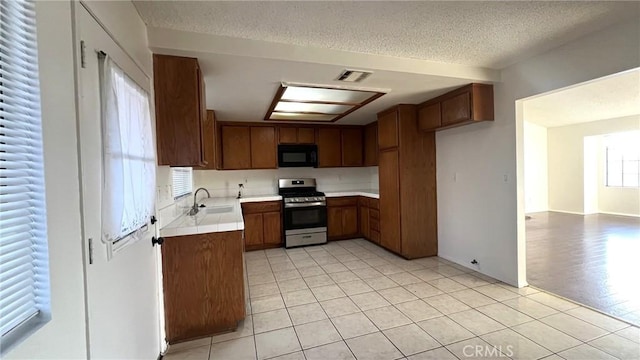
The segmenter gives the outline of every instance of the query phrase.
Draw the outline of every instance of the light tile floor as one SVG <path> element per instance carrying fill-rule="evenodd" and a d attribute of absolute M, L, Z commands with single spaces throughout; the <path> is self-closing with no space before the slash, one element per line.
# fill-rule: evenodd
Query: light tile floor
<path fill-rule="evenodd" d="M 408 261 L 362 239 L 327 243 L 326 245 L 286 250 L 280 249 L 245 253 L 246 272 L 247 316 L 238 331 L 171 346 L 164 359 L 217 360 L 284 359 L 294 360 L 385 359 L 427 360 L 508 358 L 519 359 L 640 359 L 640 329 L 576 304 L 529 287 L 517 289 L 471 270 L 437 257 Z"/>

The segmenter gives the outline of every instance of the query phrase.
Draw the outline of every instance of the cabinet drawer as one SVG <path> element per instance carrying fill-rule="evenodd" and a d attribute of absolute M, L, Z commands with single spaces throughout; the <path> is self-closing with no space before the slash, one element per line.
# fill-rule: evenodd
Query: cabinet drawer
<path fill-rule="evenodd" d="M 370 234 L 370 238 L 372 242 L 379 243 L 380 241 L 380 235 L 378 231 L 372 230 L 371 230 Z"/>
<path fill-rule="evenodd" d="M 358 197 L 339 197 L 335 198 L 326 198 L 327 206 L 333 207 L 340 206 L 357 206 L 358 202 Z"/>
<path fill-rule="evenodd" d="M 281 212 L 281 201 L 271 201 L 269 202 L 252 202 L 242 203 L 242 210 L 244 214 L 260 213 L 269 212 Z"/>
<path fill-rule="evenodd" d="M 380 229 L 379 225 L 379 221 L 376 219 L 371 219 L 370 222 L 370 230 L 373 231 L 379 231 Z"/>
<path fill-rule="evenodd" d="M 368 200 L 370 208 L 379 210 L 379 200 L 377 199 L 369 198 Z"/>
<path fill-rule="evenodd" d="M 373 219 L 379 220 L 379 211 L 375 209 L 370 208 L 369 214 L 370 212 L 370 217 Z"/>

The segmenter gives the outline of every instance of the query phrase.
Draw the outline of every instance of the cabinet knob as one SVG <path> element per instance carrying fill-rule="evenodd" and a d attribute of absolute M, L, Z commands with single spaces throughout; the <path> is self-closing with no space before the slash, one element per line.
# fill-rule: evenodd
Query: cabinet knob
<path fill-rule="evenodd" d="M 159 246 L 163 244 L 165 238 L 161 237 L 156 238 L 155 236 L 151 238 L 152 246 L 159 245 Z"/>
<path fill-rule="evenodd" d="M 150 219 L 151 224 L 153 225 L 157 222 L 157 218 L 156 217 L 152 215 Z"/>

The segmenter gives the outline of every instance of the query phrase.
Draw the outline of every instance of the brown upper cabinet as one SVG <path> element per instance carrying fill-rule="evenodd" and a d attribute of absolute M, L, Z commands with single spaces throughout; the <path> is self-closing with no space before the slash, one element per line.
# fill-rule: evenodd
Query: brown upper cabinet
<path fill-rule="evenodd" d="M 226 126 L 221 126 L 222 160 L 222 168 L 227 170 L 238 169 L 249 169 L 251 166 L 251 128 L 247 126 Z"/>
<path fill-rule="evenodd" d="M 206 115 L 206 119 L 203 126 L 203 142 L 205 157 L 208 163 L 200 168 L 207 169 L 217 169 L 218 162 L 217 157 L 218 156 L 216 146 L 216 127 L 215 112 L 212 110 L 207 110 Z"/>
<path fill-rule="evenodd" d="M 481 121 L 494 121 L 494 113 L 493 86 L 489 84 L 481 84 L 473 83 L 450 92 L 433 99 L 424 102 L 418 106 L 418 124 L 420 130 L 427 131 L 440 130 Z"/>
<path fill-rule="evenodd" d="M 279 128 L 279 144 L 315 144 L 315 129 L 310 127 L 287 127 L 283 126 Z"/>
<path fill-rule="evenodd" d="M 364 166 L 378 166 L 378 126 L 377 122 L 373 122 L 364 128 L 364 148 L 363 152 L 364 156 Z"/>
<path fill-rule="evenodd" d="M 205 143 L 210 138 L 205 136 L 206 108 L 204 80 L 197 59 L 192 58 L 153 54 L 154 70 L 154 84 L 156 119 L 156 126 L 158 165 L 207 167 L 214 159 L 208 159 Z"/>
<path fill-rule="evenodd" d="M 393 148 L 398 146 L 398 114 L 394 111 L 390 111 L 378 115 L 378 146 L 380 150 L 384 149 Z"/>
<path fill-rule="evenodd" d="M 250 169 L 265 169 L 277 167 L 277 161 L 276 128 L 271 126 L 220 125 L 221 154 L 222 161 L 221 168 L 225 170 Z"/>
<path fill-rule="evenodd" d="M 414 258 L 437 255 L 437 224 L 435 138 L 435 132 L 418 132 L 417 110 L 415 105 L 399 105 L 378 114 L 380 151 L 379 156 L 379 220 L 380 242 L 382 246 L 407 258 Z"/>
<path fill-rule="evenodd" d="M 251 169 L 262 169 L 277 168 L 276 139 L 275 137 L 276 131 L 275 127 L 251 127 Z"/>
<path fill-rule="evenodd" d="M 317 133 L 318 159 L 318 167 L 338 167 L 342 166 L 341 132 L 340 128 L 334 127 L 329 127 L 325 128 L 318 128 Z"/>
<path fill-rule="evenodd" d="M 207 168 L 217 168 L 223 170 L 254 169 L 266 169 L 277 168 L 278 164 L 277 153 L 278 144 L 317 144 L 318 150 L 318 167 L 359 167 L 365 164 L 365 126 L 316 126 L 310 125 L 297 127 L 289 125 L 284 125 L 242 122 L 216 122 L 211 113 L 215 137 L 214 146 L 211 150 L 215 156 L 215 165 Z M 377 165 L 377 141 L 375 127 L 369 126 L 367 132 L 369 138 L 366 139 L 370 154 L 367 158 L 369 166 Z M 208 139 L 210 133 L 207 122 L 205 128 Z"/>
<path fill-rule="evenodd" d="M 347 128 L 341 130 L 341 136 L 342 144 L 341 142 L 342 165 L 344 167 L 354 167 L 363 165 L 363 133 L 362 128 Z"/>

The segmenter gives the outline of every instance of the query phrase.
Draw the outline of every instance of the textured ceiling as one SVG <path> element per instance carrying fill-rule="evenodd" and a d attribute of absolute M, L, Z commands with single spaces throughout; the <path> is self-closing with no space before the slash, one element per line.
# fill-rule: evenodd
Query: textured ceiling
<path fill-rule="evenodd" d="M 197 56 L 205 78 L 207 102 L 208 108 L 216 110 L 216 119 L 224 121 L 261 121 L 270 105 L 281 81 L 314 84 L 339 85 L 334 81 L 326 79 L 334 79 L 344 68 L 340 66 L 248 57 L 217 54 L 188 54 Z M 402 72 L 378 71 L 365 81 L 367 88 L 388 91 L 388 93 L 339 120 L 338 124 L 367 124 L 376 120 L 378 112 L 399 103 L 418 103 L 468 83 L 467 80 Z"/>
<path fill-rule="evenodd" d="M 593 121 L 610 119 L 636 115 L 640 115 L 640 70 L 634 70 L 596 80 L 549 94 L 523 101 L 525 120 L 534 123 L 547 127 L 555 127 Z"/>
<path fill-rule="evenodd" d="M 133 1 L 142 17 L 149 26 L 296 45 L 468 65 L 499 69 L 532 55 L 540 53 L 639 13 L 640 2 L 541 2 L 537 1 L 495 2 L 332 2 L 298 1 L 291 2 L 269 1 L 262 2 L 176 1 Z"/>

